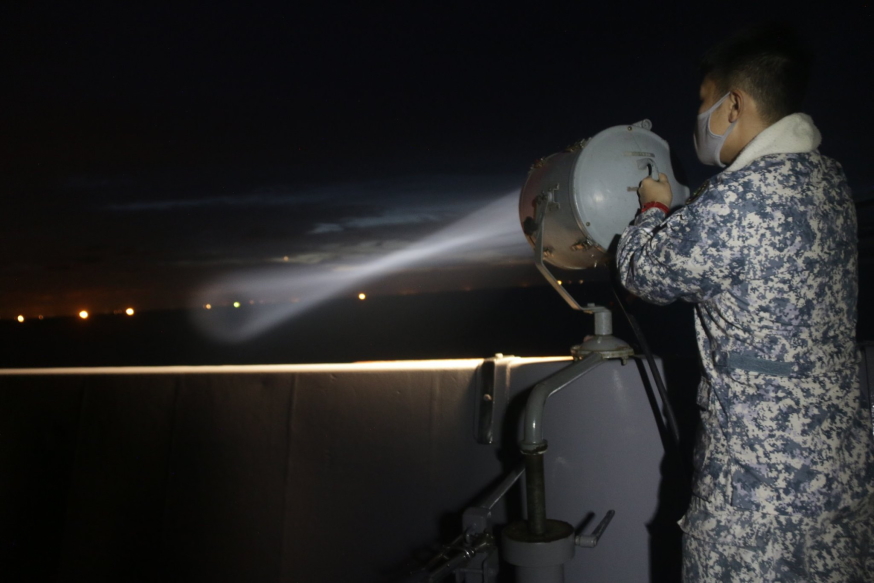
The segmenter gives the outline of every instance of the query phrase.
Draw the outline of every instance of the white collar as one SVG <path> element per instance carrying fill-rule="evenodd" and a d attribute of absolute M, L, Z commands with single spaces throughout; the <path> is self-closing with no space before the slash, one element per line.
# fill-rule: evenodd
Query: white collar
<path fill-rule="evenodd" d="M 802 113 L 795 113 L 784 117 L 755 136 L 744 148 L 732 163 L 723 172 L 731 172 L 741 169 L 759 157 L 771 154 L 804 153 L 815 150 L 821 144 L 821 134 L 814 124 L 810 116 Z"/>

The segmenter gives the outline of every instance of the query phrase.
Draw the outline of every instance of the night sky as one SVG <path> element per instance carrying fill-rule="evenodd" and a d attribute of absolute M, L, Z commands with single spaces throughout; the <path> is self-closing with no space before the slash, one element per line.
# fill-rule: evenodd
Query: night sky
<path fill-rule="evenodd" d="M 136 8 L 128 3 L 80 3 L 4 2 L 0 12 L 3 82 L 0 92 L 0 187 L 4 204 L 0 264 L 0 318 L 71 315 L 82 309 L 107 312 L 132 305 L 142 310 L 201 306 L 206 303 L 306 301 L 308 296 L 411 293 L 542 284 L 515 218 L 515 198 L 533 160 L 606 128 L 649 118 L 675 151 L 677 176 L 693 189 L 714 171 L 695 160 L 691 135 L 698 104 L 698 57 L 710 44 L 744 23 L 771 18 L 788 19 L 806 38 L 818 57 L 806 108 L 825 136 L 820 151 L 842 161 L 858 201 L 874 197 L 869 103 L 872 93 L 871 7 L 860 2 L 793 15 L 761 4 L 669 7 L 654 3 L 329 3 L 306 7 L 297 3 L 230 4 L 217 2 Z"/>

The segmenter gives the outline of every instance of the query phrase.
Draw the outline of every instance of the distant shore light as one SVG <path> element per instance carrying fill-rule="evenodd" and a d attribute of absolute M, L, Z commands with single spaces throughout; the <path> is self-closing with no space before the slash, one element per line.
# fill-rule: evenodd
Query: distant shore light
<path fill-rule="evenodd" d="M 20 322 L 24 322 L 25 320 L 24 316 L 22 315 L 18 315 L 17 317 L 17 321 Z"/>
<path fill-rule="evenodd" d="M 208 303 L 204 305 L 204 309 L 210 310 L 212 308 L 211 304 Z"/>
<path fill-rule="evenodd" d="M 82 319 L 86 319 L 89 317 L 89 313 L 85 310 L 81 310 L 78 315 Z"/>
<path fill-rule="evenodd" d="M 129 317 L 130 316 L 134 315 L 135 311 L 133 308 L 130 307 L 125 310 L 125 315 L 126 313 Z"/>
<path fill-rule="evenodd" d="M 239 301 L 235 301 L 234 303 L 233 301 L 233 307 L 236 308 L 240 308 L 241 306 L 240 302 Z"/>
<path fill-rule="evenodd" d="M 358 299 L 361 300 L 365 300 L 366 298 L 366 294 L 364 293 L 359 293 L 358 295 Z"/>

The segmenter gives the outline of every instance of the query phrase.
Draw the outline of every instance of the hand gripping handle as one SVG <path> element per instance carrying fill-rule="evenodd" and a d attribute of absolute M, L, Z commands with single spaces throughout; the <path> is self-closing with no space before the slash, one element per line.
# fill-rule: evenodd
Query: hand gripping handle
<path fill-rule="evenodd" d="M 654 159 L 650 158 L 642 158 L 638 160 L 638 169 L 642 169 L 647 168 L 649 173 L 649 177 L 656 181 L 659 181 L 660 172 L 656 163 Z"/>

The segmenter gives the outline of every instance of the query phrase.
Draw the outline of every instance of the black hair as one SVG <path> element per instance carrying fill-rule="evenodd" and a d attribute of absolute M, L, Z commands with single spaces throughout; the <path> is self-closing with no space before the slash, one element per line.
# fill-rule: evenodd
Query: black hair
<path fill-rule="evenodd" d="M 715 83 L 721 95 L 734 88 L 744 89 L 756 102 L 760 114 L 766 122 L 773 123 L 785 116 L 799 111 L 806 91 L 813 59 L 813 55 L 791 27 L 776 23 L 769 23 L 747 28 L 728 38 L 710 49 L 701 59 L 701 74 Z"/>

